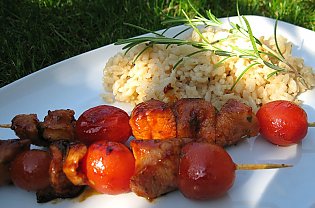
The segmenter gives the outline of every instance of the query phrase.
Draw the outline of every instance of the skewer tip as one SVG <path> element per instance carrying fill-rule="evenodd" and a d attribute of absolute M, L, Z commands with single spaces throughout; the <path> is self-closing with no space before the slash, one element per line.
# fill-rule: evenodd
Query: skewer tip
<path fill-rule="evenodd" d="M 254 170 L 267 169 L 271 169 L 284 168 L 293 167 L 293 165 L 289 164 L 271 164 L 268 163 L 264 164 L 236 164 L 236 169 L 239 170 Z"/>
<path fill-rule="evenodd" d="M 11 128 L 11 124 L 0 124 L 0 128 Z"/>

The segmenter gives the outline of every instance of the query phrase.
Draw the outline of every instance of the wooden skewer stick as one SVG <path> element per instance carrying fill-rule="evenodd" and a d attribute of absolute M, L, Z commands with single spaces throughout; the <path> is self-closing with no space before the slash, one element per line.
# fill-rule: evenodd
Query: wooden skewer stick
<path fill-rule="evenodd" d="M 252 170 L 269 169 L 273 169 L 282 168 L 293 167 L 293 165 L 285 164 L 271 164 L 265 163 L 267 164 L 236 164 L 236 169 L 239 170 Z"/>
<path fill-rule="evenodd" d="M 0 128 L 11 128 L 11 124 L 0 124 Z"/>
<path fill-rule="evenodd" d="M 315 122 L 309 122 L 308 125 L 308 127 L 315 127 Z"/>

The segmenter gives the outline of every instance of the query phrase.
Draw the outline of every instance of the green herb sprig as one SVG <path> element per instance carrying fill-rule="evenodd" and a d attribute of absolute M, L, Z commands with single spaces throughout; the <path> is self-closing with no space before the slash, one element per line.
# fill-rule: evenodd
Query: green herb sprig
<path fill-rule="evenodd" d="M 143 36 L 125 39 L 120 39 L 114 44 L 119 45 L 124 45 L 123 49 L 126 49 L 126 53 L 136 46 L 141 44 L 145 44 L 144 49 L 137 54 L 133 61 L 135 62 L 146 50 L 156 44 L 173 45 L 189 45 L 198 49 L 194 52 L 186 55 L 185 57 L 190 57 L 202 52 L 210 51 L 219 56 L 226 57 L 214 65 L 216 67 L 231 57 L 247 58 L 251 60 L 251 62 L 236 79 L 230 90 L 233 90 L 236 85 L 248 70 L 257 65 L 263 65 L 272 69 L 273 71 L 267 75 L 267 79 L 282 72 L 294 73 L 296 79 L 300 78 L 307 89 L 310 88 L 297 70 L 286 60 L 279 47 L 276 34 L 277 30 L 278 20 L 276 20 L 274 30 L 274 38 L 277 50 L 275 51 L 268 46 L 262 43 L 259 39 L 254 36 L 252 29 L 246 17 L 239 14 L 238 5 L 237 6 L 237 11 L 239 19 L 239 23 L 230 22 L 231 29 L 229 31 L 229 37 L 220 39 L 214 41 L 210 41 L 205 37 L 203 35 L 200 26 L 207 27 L 211 26 L 218 27 L 222 27 L 223 23 L 208 10 L 206 13 L 206 17 L 202 15 L 190 4 L 190 5 L 197 15 L 193 18 L 191 18 L 182 10 L 184 17 L 169 17 L 161 23 L 170 26 L 161 33 L 153 31 L 131 24 L 126 24 L 129 26 L 134 27 L 143 31 L 151 33 L 151 36 Z M 242 38 L 250 42 L 252 48 L 248 49 L 244 49 L 230 44 L 227 44 L 231 50 L 222 49 L 219 44 L 237 38 Z M 191 29 L 198 34 L 201 40 L 200 42 L 189 40 L 184 40 L 177 37 L 184 32 Z M 179 23 L 188 26 L 172 37 L 167 37 L 165 34 L 171 26 L 178 25 Z M 285 64 L 286 68 L 281 67 L 271 61 L 266 61 L 262 55 L 269 57 L 269 60 L 274 59 Z M 174 70 L 184 59 L 184 58 L 181 58 L 173 67 Z M 259 50 L 260 48 L 264 50 Z"/>

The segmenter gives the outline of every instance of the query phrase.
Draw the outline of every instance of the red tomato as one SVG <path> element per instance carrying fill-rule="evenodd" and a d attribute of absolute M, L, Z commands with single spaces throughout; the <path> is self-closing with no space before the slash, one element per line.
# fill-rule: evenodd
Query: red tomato
<path fill-rule="evenodd" d="M 99 141 L 89 146 L 86 154 L 85 161 L 81 164 L 83 165 L 82 169 L 85 173 L 88 179 L 89 185 L 96 190 L 102 193 L 115 195 L 116 194 L 124 193 L 130 191 L 130 177 L 134 174 L 135 168 L 135 160 L 132 153 L 124 144 L 115 142 L 103 141 Z"/>
<path fill-rule="evenodd" d="M 51 159 L 49 153 L 45 151 L 41 150 L 29 150 L 19 154 L 11 163 L 11 170 L 10 172 L 11 178 L 15 186 L 19 187 L 28 191 L 37 191 L 45 188 L 49 186 L 50 182 L 49 181 L 49 168 Z"/>
<path fill-rule="evenodd" d="M 235 174 L 236 166 L 227 152 L 221 147 L 216 145 L 205 143 L 189 143 L 183 147 L 180 160 L 179 171 L 179 189 L 185 197 L 197 200 L 203 200 L 220 197 L 226 193 L 232 186 L 234 182 L 235 178 Z"/>
<path fill-rule="evenodd" d="M 79 140 L 85 144 L 89 145 L 96 141 L 105 140 L 118 142 L 125 143 L 131 135 L 131 128 L 129 124 L 129 115 L 123 110 L 113 106 L 104 105 L 100 105 L 92 108 L 84 112 L 78 119 L 76 125 L 76 134 Z"/>
<path fill-rule="evenodd" d="M 306 136 L 308 129 L 307 115 L 305 111 L 297 105 L 289 101 L 278 100 L 265 104 L 258 110 L 257 115 L 260 127 L 260 132 L 263 137 L 272 143 L 277 145 L 286 146 L 298 143 Z"/>

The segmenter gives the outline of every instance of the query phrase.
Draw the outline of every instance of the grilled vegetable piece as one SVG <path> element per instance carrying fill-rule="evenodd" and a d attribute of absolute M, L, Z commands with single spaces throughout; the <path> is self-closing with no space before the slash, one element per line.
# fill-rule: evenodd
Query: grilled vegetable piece
<path fill-rule="evenodd" d="M 43 136 L 45 139 L 51 142 L 53 141 L 62 140 L 74 141 L 75 139 L 75 121 L 76 123 L 74 116 L 75 112 L 72 110 L 67 109 L 69 110 L 62 110 L 48 111 L 48 115 L 46 116 L 45 116 L 44 120 L 41 125 L 42 126 Z"/>
<path fill-rule="evenodd" d="M 182 149 L 179 167 L 179 173 L 178 180 L 179 189 L 185 197 L 197 200 L 204 200 L 221 197 L 234 185 L 236 166 L 229 154 L 221 147 L 217 145 L 206 143 L 200 143 L 192 142 L 185 145 Z"/>
<path fill-rule="evenodd" d="M 205 141 L 211 143 L 215 143 L 215 131 L 216 115 L 216 111 L 210 102 L 206 101 L 202 99 L 194 98 L 184 98 L 177 101 L 173 107 L 174 113 L 176 118 L 177 128 L 177 138 L 193 138 L 199 141 Z"/>
<path fill-rule="evenodd" d="M 64 160 L 63 167 L 63 171 L 69 180 L 75 185 L 86 185 L 88 184 L 88 180 L 86 176 L 82 171 L 80 165 L 82 162 L 87 152 L 87 147 L 85 144 L 79 143 L 73 143 L 75 144 L 70 144 L 68 152 Z"/>
<path fill-rule="evenodd" d="M 91 108 L 83 112 L 78 119 L 76 123 L 76 135 L 78 140 L 84 144 L 89 145 L 95 142 L 104 140 L 124 143 L 128 140 L 132 133 L 131 128 L 129 124 L 129 115 L 123 110 L 119 108 L 114 106 L 104 105 L 100 105 Z"/>
<path fill-rule="evenodd" d="M 192 139 L 176 139 L 158 140 L 135 140 L 131 141 L 131 147 L 136 161 L 135 168 L 136 168 L 134 176 L 132 176 L 130 186 L 132 191 L 138 195 L 146 198 L 153 199 L 157 197 L 177 189 L 177 178 L 178 174 L 179 158 L 182 146 Z"/>
<path fill-rule="evenodd" d="M 22 153 L 18 154 L 16 158 L 11 162 L 10 171 L 11 178 L 14 185 L 28 191 L 36 191 L 47 188 L 50 184 L 49 177 L 49 169 L 51 158 L 48 151 L 36 149 L 30 149 L 32 150 L 23 151 Z"/>
<path fill-rule="evenodd" d="M 256 115 L 258 119 L 261 126 L 260 131 L 261 135 L 268 141 L 274 144 L 282 146 L 287 146 L 297 144 L 304 139 L 308 131 L 308 127 L 307 114 L 301 107 L 294 103 L 289 101 L 281 100 L 277 100 L 264 104 L 258 111 Z"/>
<path fill-rule="evenodd" d="M 120 142 L 116 142 L 103 140 L 94 143 L 89 146 L 87 152 L 85 159 L 82 164 L 82 169 L 84 170 L 90 186 L 96 190 L 101 193 L 113 195 L 130 192 L 130 177 L 134 174 L 135 168 L 135 160 L 133 155 L 129 148 Z"/>
<path fill-rule="evenodd" d="M 138 104 L 133 110 L 131 116 L 129 123 L 132 128 L 133 135 L 137 139 L 167 139 L 176 137 L 176 124 L 175 117 L 169 105 L 161 101 L 151 99 L 151 100 Z"/>
<path fill-rule="evenodd" d="M 11 121 L 11 129 L 14 130 L 16 135 L 21 139 L 27 139 L 31 140 L 31 143 L 38 146 L 48 146 L 48 142 L 46 141 L 42 138 L 40 122 L 38 119 L 36 114 L 19 114 L 14 117 Z"/>
<path fill-rule="evenodd" d="M 252 108 L 234 99 L 229 99 L 223 106 L 217 115 L 216 121 L 216 133 L 215 144 L 222 146 L 226 146 L 230 145 L 235 144 L 244 138 L 249 137 L 256 136 L 259 131 L 259 124 L 256 115 L 252 112 Z"/>
<path fill-rule="evenodd" d="M 31 141 L 26 139 L 22 140 L 18 139 L 12 139 L 8 140 L 0 140 L 0 186 L 11 183 L 10 168 L 10 164 L 17 155 L 22 152 L 30 149 L 30 145 Z"/>

